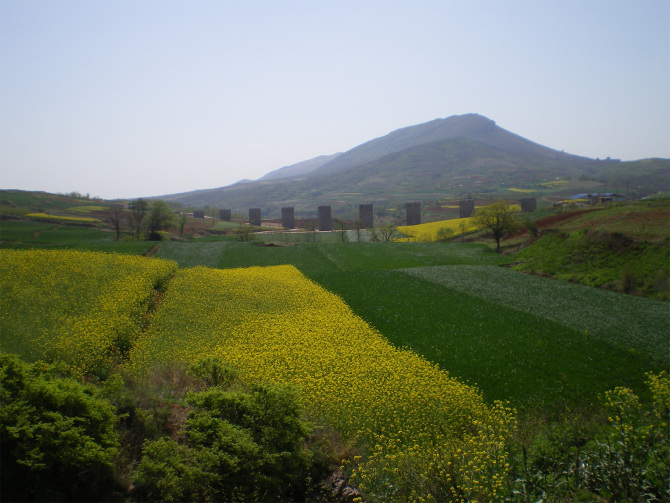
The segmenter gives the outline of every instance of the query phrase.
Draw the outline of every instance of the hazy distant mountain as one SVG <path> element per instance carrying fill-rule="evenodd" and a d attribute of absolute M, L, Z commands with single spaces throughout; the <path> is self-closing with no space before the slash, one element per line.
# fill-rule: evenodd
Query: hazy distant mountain
<path fill-rule="evenodd" d="M 369 141 L 346 152 L 319 168 L 319 173 L 332 172 L 373 161 L 389 154 L 395 153 L 413 147 L 441 140 L 457 138 L 465 138 L 479 141 L 493 147 L 497 147 L 507 152 L 523 156 L 538 156 L 557 159 L 570 157 L 569 155 L 540 145 L 507 131 L 497 126 L 494 121 L 477 114 L 467 114 L 443 119 L 438 119 L 425 123 L 396 130 L 383 137 Z"/>
<path fill-rule="evenodd" d="M 336 212 L 354 210 L 358 204 L 368 202 L 390 204 L 411 200 L 434 200 L 472 192 L 479 193 L 494 192 L 506 187 L 532 186 L 540 182 L 562 178 L 592 178 L 607 183 L 649 187 L 649 191 L 670 190 L 670 160 L 660 159 L 626 162 L 596 160 L 564 153 L 535 143 L 499 127 L 491 120 L 476 114 L 469 114 L 441 119 L 397 130 L 340 154 L 319 157 L 274 171 L 256 181 L 247 181 L 225 187 L 164 196 L 164 200 L 181 202 L 186 205 L 226 208 L 245 215 L 250 207 L 261 207 L 264 216 L 280 216 L 282 206 L 294 206 L 297 213 L 306 216 L 315 213 L 319 204 L 331 204 Z"/>
<path fill-rule="evenodd" d="M 334 153 L 336 154 L 318 156 L 318 157 L 280 168 L 269 173 L 260 178 L 259 181 L 276 180 L 282 178 L 294 177 L 304 175 L 311 172 L 342 154 L 340 153 Z"/>

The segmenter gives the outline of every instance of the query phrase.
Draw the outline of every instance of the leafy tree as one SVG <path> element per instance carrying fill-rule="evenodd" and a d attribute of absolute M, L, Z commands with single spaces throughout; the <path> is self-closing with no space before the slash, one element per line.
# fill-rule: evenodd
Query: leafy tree
<path fill-rule="evenodd" d="M 97 388 L 60 375 L 57 368 L 42 363 L 26 364 L 16 356 L 3 354 L 0 358 L 0 449 L 2 496 L 4 501 L 27 500 L 92 500 L 110 492 L 113 488 L 113 461 L 118 449 L 118 437 L 115 429 L 116 419 L 112 405 L 98 395 Z"/>
<path fill-rule="evenodd" d="M 437 234 L 437 240 L 442 241 L 449 241 L 453 238 L 455 234 L 455 230 L 453 228 L 449 227 L 442 227 L 438 229 Z"/>
<path fill-rule="evenodd" d="M 473 222 L 477 227 L 489 230 L 496 241 L 498 251 L 500 248 L 500 240 L 507 234 L 515 231 L 519 226 L 519 221 L 511 205 L 501 200 L 499 200 L 477 210 L 473 217 Z"/>
<path fill-rule="evenodd" d="M 253 241 L 256 237 L 255 232 L 257 230 L 255 226 L 240 223 L 238 227 L 235 231 L 236 236 L 240 241 L 245 242 Z"/>
<path fill-rule="evenodd" d="M 148 234 L 149 240 L 157 241 L 161 239 L 159 232 L 167 229 L 175 224 L 175 215 L 166 202 L 158 200 L 153 202 L 149 210 L 148 219 Z"/>

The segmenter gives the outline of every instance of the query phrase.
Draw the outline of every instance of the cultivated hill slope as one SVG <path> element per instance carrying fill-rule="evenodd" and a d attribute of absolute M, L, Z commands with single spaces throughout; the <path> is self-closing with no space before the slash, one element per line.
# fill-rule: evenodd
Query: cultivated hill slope
<path fill-rule="evenodd" d="M 393 204 L 407 200 L 427 200 L 458 196 L 466 192 L 495 193 L 500 187 L 529 186 L 557 178 L 589 178 L 612 186 L 616 183 L 635 187 L 639 196 L 670 188 L 670 159 L 653 159 L 633 162 L 601 161 L 567 154 L 538 144 L 498 127 L 493 120 L 474 114 L 439 119 L 394 131 L 383 137 L 369 141 L 344 153 L 320 157 L 277 170 L 256 181 L 245 181 L 227 187 L 163 196 L 164 200 L 180 202 L 186 205 L 230 208 L 244 215 L 250 207 L 262 207 L 263 217 L 279 217 L 282 206 L 294 206 L 300 216 L 313 216 L 319 204 L 331 204 L 335 212 L 354 210 L 358 204 L 367 202 Z"/>

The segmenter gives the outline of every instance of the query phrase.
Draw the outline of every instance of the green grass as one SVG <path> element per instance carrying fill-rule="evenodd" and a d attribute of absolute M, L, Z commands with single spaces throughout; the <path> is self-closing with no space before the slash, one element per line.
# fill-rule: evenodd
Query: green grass
<path fill-rule="evenodd" d="M 568 233 L 557 232 L 547 233 L 534 243 L 514 256 L 515 260 L 521 262 L 514 268 L 521 271 L 545 274 L 563 280 L 590 286 L 601 287 L 620 292 L 635 293 L 661 300 L 670 300 L 670 238 L 660 243 L 636 242 L 620 234 L 597 231 L 582 230 Z"/>
<path fill-rule="evenodd" d="M 229 222 L 221 220 L 216 223 L 212 228 L 212 229 L 217 230 L 223 230 L 234 229 L 238 228 L 240 224 L 235 222 Z"/>
<path fill-rule="evenodd" d="M 605 340 L 631 354 L 643 354 L 650 358 L 657 360 L 659 364 L 670 368 L 670 339 L 667 335 L 670 327 L 670 308 L 667 303 L 572 284 L 541 277 L 522 274 L 505 268 L 486 266 L 457 266 L 453 267 L 431 267 L 402 270 L 407 273 L 457 291 L 464 292 L 503 307 L 535 315 L 567 327 Z"/>
<path fill-rule="evenodd" d="M 81 226 L 65 225 L 54 223 L 39 222 L 20 220 L 0 220 L 0 248 L 55 248 L 59 249 L 70 248 L 94 251 L 114 252 L 128 254 L 145 254 L 154 243 L 143 241 L 138 242 L 124 241 L 115 241 L 113 232 Z"/>
<path fill-rule="evenodd" d="M 341 242 L 306 244 L 299 244 L 291 246 L 261 246 L 257 243 L 246 243 L 226 241 L 199 242 L 166 242 L 161 244 L 158 257 L 176 260 L 182 268 L 198 265 L 226 268 L 289 264 L 293 265 L 310 277 L 322 273 L 337 273 L 343 271 L 355 271 L 453 264 L 492 264 L 505 263 L 506 259 L 496 254 L 486 245 L 481 245 L 434 243 L 355 243 Z"/>

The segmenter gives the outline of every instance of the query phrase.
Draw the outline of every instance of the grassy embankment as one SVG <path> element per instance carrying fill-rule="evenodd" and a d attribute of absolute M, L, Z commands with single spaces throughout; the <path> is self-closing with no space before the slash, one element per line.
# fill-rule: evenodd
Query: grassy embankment
<path fill-rule="evenodd" d="M 569 212 L 536 220 L 541 233 L 540 238 L 523 247 L 514 257 L 516 270 L 549 276 L 566 281 L 663 300 L 670 300 L 670 203 L 666 200 L 655 200 L 621 204 L 616 204 L 586 212 Z"/>

